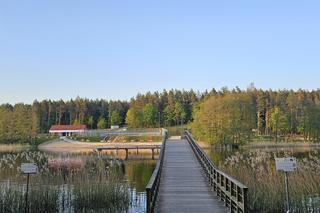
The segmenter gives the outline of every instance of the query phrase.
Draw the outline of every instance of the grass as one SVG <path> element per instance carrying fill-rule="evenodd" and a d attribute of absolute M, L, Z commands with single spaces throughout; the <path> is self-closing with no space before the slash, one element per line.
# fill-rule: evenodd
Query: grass
<path fill-rule="evenodd" d="M 30 148 L 30 145 L 26 143 L 22 143 L 24 144 L 0 144 L 0 152 L 11 152 L 9 153 L 16 152 L 20 152 L 24 150 L 28 150 L 26 149 Z"/>
<path fill-rule="evenodd" d="M 99 136 L 75 136 L 77 137 L 73 137 L 71 138 L 77 141 L 86 142 L 99 142 L 104 139 Z"/>
<path fill-rule="evenodd" d="M 316 142 L 306 141 L 303 136 L 299 135 L 295 135 L 291 137 L 290 135 L 287 136 L 281 135 L 277 137 L 277 142 L 274 135 L 273 136 L 267 135 L 256 135 L 258 136 L 253 136 L 251 139 L 251 143 L 255 144 L 268 143 L 303 143 L 307 142 L 310 143 L 314 143 Z"/>
<path fill-rule="evenodd" d="M 30 142 L 30 145 L 34 148 L 36 148 L 41 144 L 48 141 L 53 140 L 58 138 L 58 136 L 39 136 L 37 137 Z"/>
<path fill-rule="evenodd" d="M 33 148 L 35 148 L 42 143 L 51 140 L 56 139 L 59 137 L 57 136 L 53 136 L 45 134 L 39 134 L 38 136 L 34 138 L 16 139 L 0 139 L 0 145 L 4 145 L 2 146 L 9 145 L 18 145 L 22 144 L 23 145 L 27 144 L 31 146 Z"/>

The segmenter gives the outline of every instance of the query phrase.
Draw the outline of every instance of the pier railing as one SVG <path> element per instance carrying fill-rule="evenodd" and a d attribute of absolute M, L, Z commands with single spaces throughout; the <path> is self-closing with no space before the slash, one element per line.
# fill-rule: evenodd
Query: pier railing
<path fill-rule="evenodd" d="M 162 167 L 164 159 L 165 150 L 166 146 L 167 132 L 165 132 L 163 141 L 160 153 L 160 155 L 155 168 L 151 177 L 146 187 L 146 194 L 147 198 L 146 203 L 146 212 L 149 213 L 153 212 L 156 203 L 159 187 L 161 175 Z"/>
<path fill-rule="evenodd" d="M 243 184 L 237 180 L 218 169 L 208 157 L 204 151 L 197 143 L 189 131 L 185 130 L 184 135 L 190 144 L 202 167 L 211 186 L 216 193 L 216 194 L 221 200 L 225 202 L 225 205 L 230 208 L 230 212 L 235 213 L 247 213 L 247 194 L 248 188 Z"/>
<path fill-rule="evenodd" d="M 124 136 L 161 136 L 163 133 L 164 129 L 160 128 L 147 128 L 141 129 L 143 128 L 130 129 L 123 128 L 119 129 L 112 129 L 114 130 L 107 129 L 87 130 L 83 133 L 80 135 L 92 137 L 93 136 L 98 136 L 103 138 L 107 137 Z"/>

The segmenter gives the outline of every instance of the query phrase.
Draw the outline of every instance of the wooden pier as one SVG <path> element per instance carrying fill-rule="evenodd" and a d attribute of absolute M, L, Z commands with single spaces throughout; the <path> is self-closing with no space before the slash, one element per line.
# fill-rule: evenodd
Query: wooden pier
<path fill-rule="evenodd" d="M 147 212 L 187 212 L 194 212 L 198 213 L 207 212 L 237 212 L 242 213 L 247 212 L 246 202 L 247 192 L 247 187 L 238 181 L 224 173 L 214 166 L 202 149 L 198 145 L 192 137 L 190 133 L 186 131 L 185 134 L 186 140 L 170 140 L 164 141 L 160 156 L 153 174 L 146 188 L 147 198 Z"/>
<path fill-rule="evenodd" d="M 126 154 L 125 160 L 126 158 L 126 161 L 129 157 L 129 150 L 135 150 L 137 155 L 138 153 L 139 155 L 139 150 L 151 150 L 152 154 L 152 159 L 154 159 L 155 155 L 155 151 L 160 150 L 162 145 L 127 145 L 123 144 L 125 145 L 110 145 L 98 147 L 96 149 L 97 152 L 100 152 L 106 150 L 112 150 L 116 151 L 117 156 L 118 155 L 118 151 L 121 150 L 125 150 Z"/>

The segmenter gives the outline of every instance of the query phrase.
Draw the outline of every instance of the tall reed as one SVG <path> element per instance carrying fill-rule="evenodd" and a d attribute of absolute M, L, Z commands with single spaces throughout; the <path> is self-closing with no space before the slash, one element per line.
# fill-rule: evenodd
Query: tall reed
<path fill-rule="evenodd" d="M 123 211 L 128 208 L 130 201 L 130 189 L 123 177 L 122 162 L 108 157 L 89 156 L 80 158 L 76 156 L 62 156 L 58 157 L 38 152 L 24 152 L 16 154 L 7 154 L 0 157 L 0 167 L 1 171 L 0 180 L 10 180 L 5 182 L 0 182 L 0 212 L 24 212 L 25 204 L 26 179 L 20 172 L 20 167 L 21 162 L 35 162 L 39 167 L 39 173 L 31 176 L 30 180 L 29 203 L 28 208 L 30 212 L 62 212 L 66 211 L 71 212 L 112 212 Z"/>
<path fill-rule="evenodd" d="M 271 153 L 262 151 L 257 151 L 243 154 L 238 152 L 226 159 L 224 163 L 220 164 L 220 168 L 229 174 L 235 177 L 244 183 L 249 187 L 249 207 L 251 212 L 283 212 L 285 208 L 284 205 L 285 196 L 284 185 L 284 173 L 276 171 L 274 160 L 275 155 Z M 308 156 L 298 158 L 298 170 L 294 172 L 289 173 L 289 187 L 291 212 L 308 212 L 310 204 L 310 197 L 320 194 L 320 180 L 319 176 L 320 172 L 320 160 L 317 153 L 309 153 Z M 320 205 L 317 210 L 319 211 Z"/>

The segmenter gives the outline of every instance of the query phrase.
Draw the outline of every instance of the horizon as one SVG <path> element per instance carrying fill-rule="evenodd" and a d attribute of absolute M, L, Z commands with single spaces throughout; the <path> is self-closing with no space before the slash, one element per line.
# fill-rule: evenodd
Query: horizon
<path fill-rule="evenodd" d="M 297 1 L 270 1 L 266 2 L 246 1 L 228 3 L 213 1 L 173 1 L 152 2 L 141 0 L 137 2 L 101 1 L 84 2 L 80 1 L 64 1 L 44 2 L 37 0 L 25 2 L 0 2 L 0 38 L 1 44 L 0 59 L 0 103 L 31 103 L 35 100 L 68 100 L 77 96 L 91 99 L 128 100 L 139 93 L 153 92 L 171 88 L 201 91 L 224 87 L 244 89 L 253 81 L 257 88 L 278 90 L 283 88 L 292 89 L 316 90 L 319 86 L 320 78 L 319 71 L 320 29 L 316 27 L 320 20 L 320 3 L 316 1 L 301 2 Z"/>
<path fill-rule="evenodd" d="M 271 91 L 277 91 L 275 92 L 284 91 L 291 91 L 296 92 L 300 91 L 311 92 L 320 90 L 320 88 L 310 89 L 305 89 L 301 88 L 297 89 L 283 88 L 274 89 L 270 88 L 269 89 L 259 88 L 254 85 L 255 84 L 251 84 L 244 88 L 240 88 L 237 86 L 230 88 L 225 86 L 220 88 L 216 88 L 212 87 L 211 89 L 206 89 L 202 91 L 192 88 L 187 90 L 185 89 L 179 89 L 173 88 L 169 89 L 165 89 L 154 91 L 139 92 L 135 95 L 127 99 L 109 99 L 102 97 L 92 98 L 86 97 L 82 97 L 78 95 L 77 96 L 65 99 L 60 98 L 56 99 L 49 98 L 43 99 L 35 99 L 30 102 L 26 102 L 20 101 L 12 103 L 8 102 L 0 102 L 0 106 L 1 105 L 9 104 L 13 106 L 16 104 L 27 104 L 31 105 L 36 101 L 40 102 L 45 101 L 57 101 L 61 100 L 65 102 L 72 101 L 70 100 L 75 100 L 78 98 L 82 99 L 95 100 L 116 101 L 125 101 L 130 102 L 130 100 L 136 98 L 137 94 L 141 94 L 143 95 L 149 92 L 152 93 L 158 92 L 161 93 L 165 91 L 169 92 L 171 90 L 185 91 L 189 91 L 193 90 L 196 93 L 202 94 L 206 92 L 211 92 L 209 91 L 215 90 L 218 92 L 223 91 L 221 90 L 225 88 L 230 91 L 238 88 L 242 91 L 247 91 L 252 85 L 256 90 Z"/>

